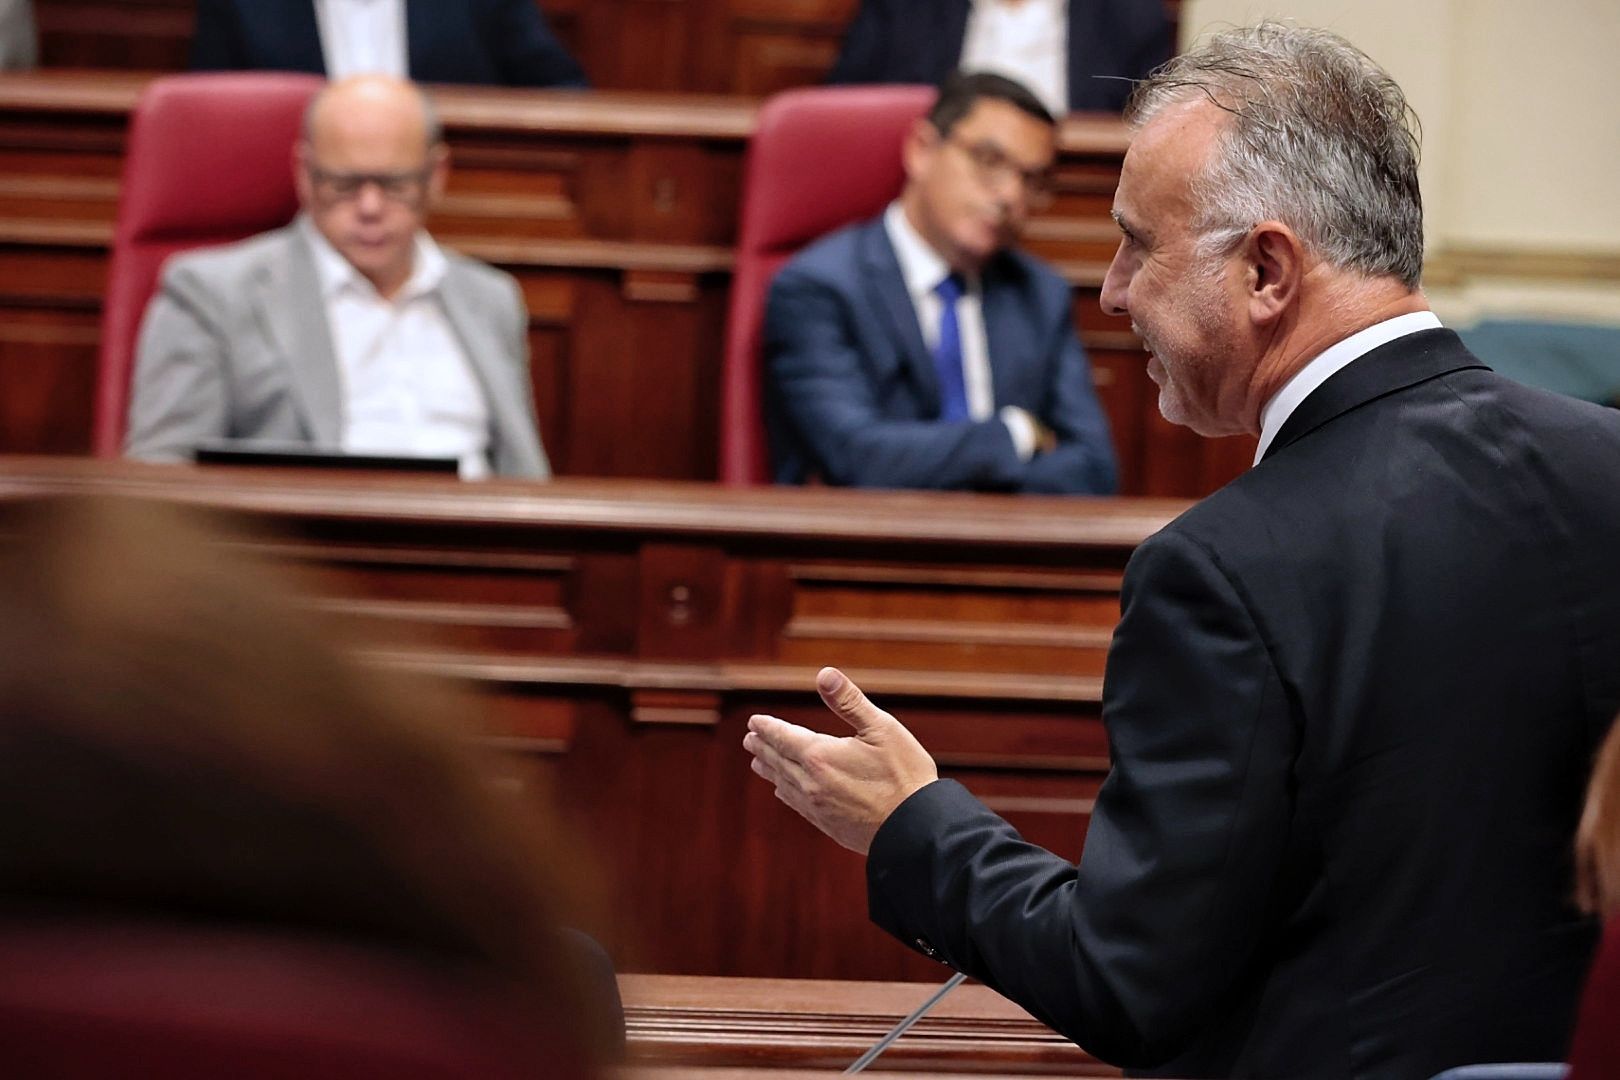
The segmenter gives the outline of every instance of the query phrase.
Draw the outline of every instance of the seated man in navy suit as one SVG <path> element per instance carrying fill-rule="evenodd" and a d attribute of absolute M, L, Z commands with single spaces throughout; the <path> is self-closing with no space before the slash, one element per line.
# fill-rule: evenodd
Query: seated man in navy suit
<path fill-rule="evenodd" d="M 1120 111 L 1135 81 L 1169 58 L 1174 45 L 1174 29 L 1162 0 L 863 0 L 845 36 L 840 54 L 826 81 L 833 83 L 939 83 L 954 69 L 998 71 L 1026 84 L 1056 115 L 1075 110 Z"/>
<path fill-rule="evenodd" d="M 191 63 L 194 70 L 286 70 L 325 74 L 335 80 L 357 74 L 381 73 L 428 83 L 586 87 L 585 73 L 553 35 L 534 0 L 198 0 Z"/>
<path fill-rule="evenodd" d="M 1116 464 L 1108 429 L 1072 319 L 1071 287 L 1048 266 L 1011 246 L 1032 205 L 1042 200 L 1055 150 L 1055 120 L 1026 88 L 999 75 L 953 75 L 926 118 L 917 121 L 902 147 L 907 184 L 882 216 L 826 236 L 789 262 L 771 285 L 765 318 L 766 415 L 777 482 L 821 481 L 854 486 L 1107 494 L 1116 490 Z"/>

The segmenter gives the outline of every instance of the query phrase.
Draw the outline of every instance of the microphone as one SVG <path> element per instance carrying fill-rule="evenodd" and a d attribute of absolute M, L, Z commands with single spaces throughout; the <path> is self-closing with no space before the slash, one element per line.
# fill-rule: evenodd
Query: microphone
<path fill-rule="evenodd" d="M 860 1073 L 955 988 L 967 978 L 966 974 L 958 972 L 940 987 L 934 994 L 898 1023 L 844 1071 L 844 1075 Z"/>

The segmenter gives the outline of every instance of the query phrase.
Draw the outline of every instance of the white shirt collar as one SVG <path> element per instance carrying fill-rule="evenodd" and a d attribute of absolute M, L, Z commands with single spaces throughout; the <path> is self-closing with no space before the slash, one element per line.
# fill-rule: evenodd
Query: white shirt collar
<path fill-rule="evenodd" d="M 909 294 L 915 299 L 930 294 L 951 271 L 948 264 L 911 224 L 898 200 L 894 200 L 885 211 L 883 219 L 885 229 L 895 253 Z M 976 277 L 964 274 L 969 292 L 977 288 Z"/>
<path fill-rule="evenodd" d="M 318 230 L 307 213 L 299 213 L 297 227 L 312 251 L 323 298 L 329 300 L 346 290 L 356 290 L 369 298 L 378 298 L 376 290 Z M 395 302 L 403 302 L 434 292 L 441 284 L 447 269 L 447 260 L 440 248 L 425 230 L 418 230 L 414 243 L 412 274 L 395 298 Z"/>
<path fill-rule="evenodd" d="M 1293 375 L 1261 410 L 1261 434 L 1254 461 L 1258 464 L 1287 420 L 1304 400 L 1334 374 L 1368 352 L 1397 339 L 1423 330 L 1440 328 L 1442 324 L 1432 311 L 1421 311 L 1398 316 L 1372 325 L 1338 342 L 1319 354 Z"/>

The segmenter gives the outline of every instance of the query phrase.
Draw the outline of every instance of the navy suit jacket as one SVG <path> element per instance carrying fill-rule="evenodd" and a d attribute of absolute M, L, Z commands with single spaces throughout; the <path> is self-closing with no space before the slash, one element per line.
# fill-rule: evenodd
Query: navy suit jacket
<path fill-rule="evenodd" d="M 996 407 L 1020 406 L 1054 431 L 1060 445 L 1025 462 L 1019 458 L 1007 427 L 1000 419 L 941 423 L 939 382 L 896 256 L 880 217 L 830 234 L 795 257 L 777 274 L 768 295 L 764 326 L 767 379 L 766 412 L 775 479 L 788 484 L 815 477 L 838 485 L 1108 494 L 1117 487 L 1115 459 L 1107 422 L 1093 388 L 1091 371 L 1072 324 L 1072 289 L 1061 277 L 1028 254 L 1006 250 L 991 261 L 982 272 L 982 304 Z"/>
<path fill-rule="evenodd" d="M 846 34 L 841 53 L 826 80 L 831 83 L 922 83 L 937 85 L 959 65 L 972 0 L 863 0 Z M 1067 60 L 1070 110 L 1121 111 L 1133 83 L 1170 57 L 1174 46 L 1173 29 L 1161 0 L 1070 0 Z"/>
<path fill-rule="evenodd" d="M 1572 908 L 1572 843 L 1593 752 L 1620 706 L 1620 590 L 1613 568 L 1620 521 L 1620 413 L 1517 385 L 1479 365 L 1451 331 L 1434 329 L 1396 340 L 1355 360 L 1316 389 L 1288 419 L 1265 460 L 1142 543 L 1128 564 L 1101 704 L 1113 766 L 1097 797 L 1078 867 L 1032 845 L 951 780 L 928 785 L 901 805 L 877 832 L 867 867 L 872 917 L 903 940 L 988 983 L 1106 1061 L 1176 1077 L 1425 1078 L 1460 1063 L 1562 1060 L 1596 927 Z"/>
<path fill-rule="evenodd" d="M 406 0 L 405 10 L 409 76 L 418 82 L 529 86 L 587 86 L 585 74 L 550 31 L 534 0 Z M 322 74 L 326 73 L 313 0 L 199 0 L 191 63 L 194 70 L 286 70 Z"/>

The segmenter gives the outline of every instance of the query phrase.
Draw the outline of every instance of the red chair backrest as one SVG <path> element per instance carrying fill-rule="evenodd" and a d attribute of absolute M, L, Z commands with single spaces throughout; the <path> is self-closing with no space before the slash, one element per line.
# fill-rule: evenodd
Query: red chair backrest
<path fill-rule="evenodd" d="M 537 1076 L 584 1080 L 594 1071 L 561 1022 L 472 971 L 373 946 L 291 932 L 123 920 L 0 923 L 0 1072 L 7 1076 L 84 1080 L 110 1076 L 253 1080 L 295 1076 L 312 1080 L 509 1080 Z"/>
<path fill-rule="evenodd" d="M 761 326 L 767 287 L 782 263 L 806 245 L 834 229 L 877 214 L 899 191 L 904 180 L 901 153 L 905 132 L 934 102 L 935 89 L 922 86 L 842 86 L 792 90 L 770 98 L 761 108 L 745 162 L 742 203 L 723 362 L 719 472 L 722 482 L 736 486 L 769 482 L 768 452 L 763 424 Z"/>
<path fill-rule="evenodd" d="M 290 157 L 306 104 L 323 83 L 316 75 L 249 72 L 181 75 L 156 79 L 142 94 L 131 120 L 103 314 L 97 378 L 93 446 L 97 456 L 116 457 L 121 453 L 136 337 L 164 261 L 175 252 L 238 240 L 286 224 L 297 210 Z"/>

